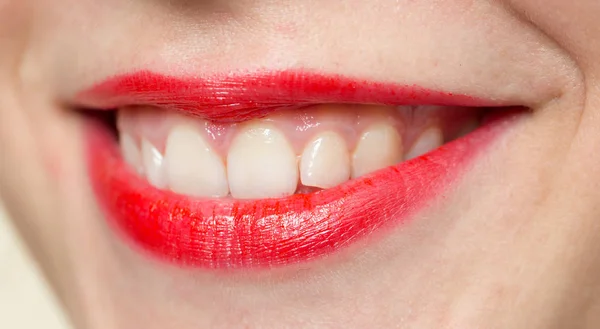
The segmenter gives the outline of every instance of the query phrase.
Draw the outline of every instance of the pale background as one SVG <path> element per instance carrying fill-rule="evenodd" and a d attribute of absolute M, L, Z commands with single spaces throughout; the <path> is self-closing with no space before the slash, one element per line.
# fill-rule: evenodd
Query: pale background
<path fill-rule="evenodd" d="M 0 203 L 0 328 L 5 329 L 69 329 L 66 318 L 61 311 L 35 264 L 28 255 Z"/>

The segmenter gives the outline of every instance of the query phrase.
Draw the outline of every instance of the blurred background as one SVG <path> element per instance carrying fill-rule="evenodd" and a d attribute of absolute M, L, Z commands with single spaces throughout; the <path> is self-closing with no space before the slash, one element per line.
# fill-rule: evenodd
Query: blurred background
<path fill-rule="evenodd" d="M 35 264 L 29 256 L 8 218 L 0 202 L 0 328 L 5 329 L 71 329 L 55 298 L 46 284 Z"/>

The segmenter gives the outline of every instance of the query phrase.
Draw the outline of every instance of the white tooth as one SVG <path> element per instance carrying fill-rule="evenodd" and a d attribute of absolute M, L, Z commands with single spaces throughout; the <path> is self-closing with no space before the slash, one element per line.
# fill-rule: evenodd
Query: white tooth
<path fill-rule="evenodd" d="M 333 132 L 325 132 L 316 136 L 305 148 L 301 157 L 300 169 L 301 173 L 301 181 L 303 185 L 324 188 L 329 188 L 340 184 L 348 180 L 350 176 L 350 159 L 344 138 L 338 134 Z"/>
<path fill-rule="evenodd" d="M 371 126 L 363 133 L 354 152 L 353 157 L 352 177 L 355 178 L 398 163 L 402 160 L 403 150 L 402 140 L 396 129 L 390 125 L 383 123 L 379 123 Z"/>
<path fill-rule="evenodd" d="M 441 130 L 437 128 L 433 127 L 423 132 L 413 145 L 410 151 L 406 155 L 405 157 L 407 160 L 418 157 L 433 150 L 437 148 L 443 144 L 443 138 Z"/>
<path fill-rule="evenodd" d="M 231 193 L 234 198 L 247 199 L 270 198 L 286 196 L 295 193 L 298 179 L 298 172 L 296 155 L 283 133 L 269 124 L 257 122 L 253 122 L 243 127 L 238 133 L 230 145 L 227 161 L 227 169 Z"/>
<path fill-rule="evenodd" d="M 154 186 L 158 188 L 165 188 L 167 184 L 167 180 L 164 167 L 163 166 L 163 156 L 157 148 L 153 146 L 150 142 L 143 138 L 142 143 L 142 159 L 143 163 L 144 171 L 149 182 Z"/>
<path fill-rule="evenodd" d="M 221 158 L 214 152 L 209 144 L 194 127 L 187 125 L 178 125 L 170 133 L 166 142 L 165 161 L 167 176 L 170 188 L 174 191 L 178 193 L 201 197 L 222 197 L 227 196 L 229 191 L 227 181 L 225 167 Z"/>
<path fill-rule="evenodd" d="M 139 173 L 142 173 L 143 170 L 140 150 L 136 142 L 132 136 L 126 133 L 120 133 L 120 143 L 122 155 L 126 163 L 127 163 Z"/>

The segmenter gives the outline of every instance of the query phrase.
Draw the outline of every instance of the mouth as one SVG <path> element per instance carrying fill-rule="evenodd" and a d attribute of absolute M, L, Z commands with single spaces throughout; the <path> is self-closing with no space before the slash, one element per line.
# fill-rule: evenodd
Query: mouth
<path fill-rule="evenodd" d="M 330 255 L 362 239 L 397 227 L 406 222 L 446 193 L 517 117 L 526 110 L 509 104 L 412 86 L 365 81 L 345 77 L 304 72 L 283 72 L 198 78 L 179 78 L 145 71 L 108 79 L 79 94 L 76 101 L 90 119 L 87 128 L 89 175 L 98 200 L 111 227 L 148 255 L 182 266 L 216 269 L 267 268 L 301 263 Z M 98 114 L 111 114 L 111 120 L 95 120 Z"/>

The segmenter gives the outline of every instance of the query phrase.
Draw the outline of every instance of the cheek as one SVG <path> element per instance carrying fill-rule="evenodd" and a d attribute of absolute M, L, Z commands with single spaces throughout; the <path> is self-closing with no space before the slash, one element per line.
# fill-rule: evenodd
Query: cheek
<path fill-rule="evenodd" d="M 47 146 L 42 148 L 42 162 L 45 170 L 48 174 L 52 180 L 58 182 L 63 179 L 68 175 L 68 171 L 66 165 L 65 160 L 60 151 L 62 146 L 57 143 L 53 142 L 49 142 Z"/>
<path fill-rule="evenodd" d="M 600 40 L 600 25 L 597 20 L 600 13 L 600 3 L 596 0 L 581 0 L 574 2 L 559 0 L 507 0 L 508 3 L 540 29 L 557 43 L 560 47 L 565 48 L 570 55 L 585 69 L 600 70 Z"/>
<path fill-rule="evenodd" d="M 27 157 L 39 162 L 40 169 L 53 185 L 54 190 L 65 186 L 77 176 L 79 163 L 83 161 L 81 154 L 79 142 L 81 138 L 81 119 L 78 112 L 53 104 L 49 103 L 41 97 L 33 104 L 29 104 L 26 123 L 32 138 L 30 147 L 35 150 L 35 157 Z"/>

